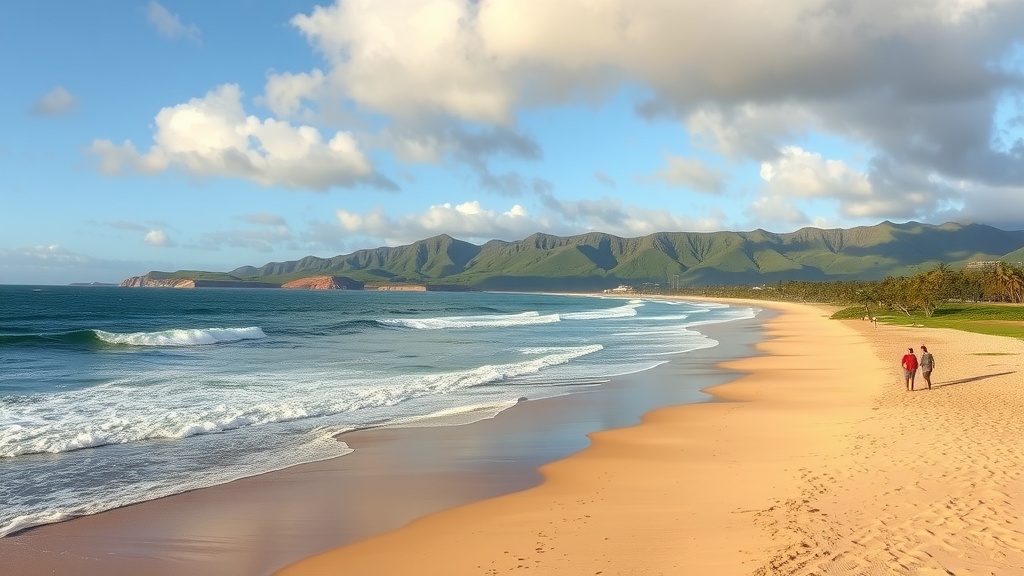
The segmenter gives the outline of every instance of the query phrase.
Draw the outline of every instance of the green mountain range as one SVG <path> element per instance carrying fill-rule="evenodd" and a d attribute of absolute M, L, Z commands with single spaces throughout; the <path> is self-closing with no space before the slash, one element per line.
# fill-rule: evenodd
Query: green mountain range
<path fill-rule="evenodd" d="M 949 223 L 937 226 L 912 222 L 898 225 L 887 221 L 874 226 L 839 229 L 804 228 L 792 233 L 778 234 L 765 231 L 700 233 L 666 232 L 635 238 L 624 238 L 597 232 L 565 237 L 538 233 L 522 240 L 510 242 L 494 240 L 480 246 L 442 235 L 401 246 L 369 249 L 330 258 L 308 257 L 295 261 L 269 263 L 260 267 L 244 266 L 225 273 L 189 271 L 155 272 L 131 280 L 165 281 L 175 279 L 279 284 L 311 276 L 341 276 L 367 283 L 388 284 L 401 283 L 460 286 L 489 290 L 598 290 L 624 284 L 656 283 L 665 286 L 761 284 L 787 280 L 880 279 L 890 275 L 909 275 L 944 262 L 956 268 L 971 262 L 1001 260 L 1016 262 L 1024 259 L 1024 231 L 1004 231 L 986 225 Z"/>

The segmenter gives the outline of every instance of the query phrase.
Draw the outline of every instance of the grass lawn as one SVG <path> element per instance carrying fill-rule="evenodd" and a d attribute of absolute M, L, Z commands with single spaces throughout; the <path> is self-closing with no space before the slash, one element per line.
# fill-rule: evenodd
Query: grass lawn
<path fill-rule="evenodd" d="M 1012 337 L 1024 340 L 1024 305 L 982 304 L 947 304 L 939 309 L 929 318 L 920 313 L 910 316 L 890 311 L 880 312 L 875 315 L 880 323 L 909 326 L 947 328 L 992 335 Z M 851 307 L 838 312 L 831 317 L 838 319 L 864 317 L 864 307 Z"/>

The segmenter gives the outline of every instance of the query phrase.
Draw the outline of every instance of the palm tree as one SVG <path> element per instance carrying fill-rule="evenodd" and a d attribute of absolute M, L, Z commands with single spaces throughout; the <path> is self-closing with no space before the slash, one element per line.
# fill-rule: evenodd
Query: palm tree
<path fill-rule="evenodd" d="M 1000 291 L 1007 301 L 1013 303 L 1019 303 L 1024 302 L 1024 271 L 1004 262 L 998 262 L 995 268 L 995 275 L 996 283 Z"/>

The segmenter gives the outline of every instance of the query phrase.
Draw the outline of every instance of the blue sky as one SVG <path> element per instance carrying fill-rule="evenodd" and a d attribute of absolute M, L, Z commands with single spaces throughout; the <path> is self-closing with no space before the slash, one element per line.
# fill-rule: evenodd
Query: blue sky
<path fill-rule="evenodd" d="M 85 2 L 41 0 L 0 5 L 0 283 L 113 282 L 152 270 L 218 270 L 406 243 L 443 233 L 473 242 L 521 239 L 537 231 L 565 235 L 597 230 L 630 237 L 656 232 L 849 227 L 889 221 L 971 221 L 1024 230 L 1024 3 L 1006 0 L 863 1 L 795 0 L 790 2 L 570 0 L 433 0 L 239 3 L 194 1 Z"/>

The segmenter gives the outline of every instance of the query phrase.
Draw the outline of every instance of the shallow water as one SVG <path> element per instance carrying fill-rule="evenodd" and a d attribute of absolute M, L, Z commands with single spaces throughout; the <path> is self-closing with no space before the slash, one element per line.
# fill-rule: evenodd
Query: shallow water
<path fill-rule="evenodd" d="M 28 287 L 0 287 L 0 502 L 0 535 L 27 527 L 347 453 L 348 447 L 332 438 L 338 431 L 411 422 L 440 425 L 487 417 L 526 397 L 532 399 L 584 391 L 612 376 L 650 369 L 675 354 L 716 345 L 693 327 L 753 316 L 751 309 L 676 302 L 530 294 L 348 292 L 207 289 L 196 290 L 48 287 L 37 293 Z"/>

